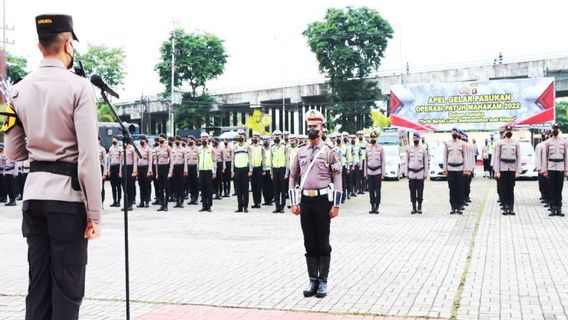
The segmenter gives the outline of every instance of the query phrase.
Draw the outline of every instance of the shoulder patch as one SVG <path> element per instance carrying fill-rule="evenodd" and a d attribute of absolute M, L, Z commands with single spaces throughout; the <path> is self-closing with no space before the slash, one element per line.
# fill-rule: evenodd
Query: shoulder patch
<path fill-rule="evenodd" d="M 10 104 L 5 104 L 6 107 L 4 111 L 0 113 L 5 118 L 4 123 L 2 127 L 2 131 L 3 133 L 7 133 L 15 126 L 20 124 L 19 120 L 14 110 Z"/>

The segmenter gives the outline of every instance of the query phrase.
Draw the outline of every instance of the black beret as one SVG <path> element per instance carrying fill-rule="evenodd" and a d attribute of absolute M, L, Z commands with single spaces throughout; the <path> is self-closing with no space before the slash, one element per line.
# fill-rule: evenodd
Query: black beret
<path fill-rule="evenodd" d="M 73 20 L 70 15 L 52 14 L 43 14 L 35 17 L 36 29 L 38 35 L 47 34 L 55 34 L 65 32 L 71 32 L 74 40 L 78 41 L 77 37 L 73 30 Z"/>

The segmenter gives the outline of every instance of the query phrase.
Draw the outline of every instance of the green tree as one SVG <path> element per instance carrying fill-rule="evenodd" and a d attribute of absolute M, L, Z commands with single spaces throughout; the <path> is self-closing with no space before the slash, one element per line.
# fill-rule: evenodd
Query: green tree
<path fill-rule="evenodd" d="M 558 123 L 563 133 L 568 133 L 568 102 L 564 101 L 560 102 L 556 102 L 555 108 L 556 114 L 556 123 Z"/>
<path fill-rule="evenodd" d="M 205 124 L 207 113 L 213 102 L 213 98 L 207 95 L 206 82 L 215 78 L 223 73 L 228 56 L 221 39 L 214 35 L 205 33 L 201 34 L 194 33 L 188 34 L 182 29 L 175 29 L 170 34 L 169 39 L 163 42 L 160 49 L 161 59 L 154 69 L 159 73 L 160 81 L 166 88 L 165 96 L 169 96 L 171 88 L 171 69 L 172 39 L 175 39 L 174 87 L 188 86 L 190 90 L 183 94 L 181 105 L 175 108 L 175 123 L 178 127 L 187 128 L 198 128 Z"/>
<path fill-rule="evenodd" d="M 83 64 L 87 77 L 89 77 L 93 74 L 98 74 L 110 87 L 122 85 L 126 75 L 125 66 L 125 54 L 123 48 L 111 48 L 101 44 L 88 44 L 88 48 L 86 53 L 82 54 L 77 53 L 75 58 Z"/>
<path fill-rule="evenodd" d="M 6 63 L 7 81 L 13 84 L 17 80 L 24 77 L 27 73 L 26 68 L 27 70 L 27 61 L 24 57 L 7 54 L 6 57 Z"/>
<path fill-rule="evenodd" d="M 329 78 L 328 85 L 331 90 L 329 97 L 332 107 L 330 111 L 337 120 L 334 124 L 340 124 L 343 130 L 353 132 L 365 125 L 370 124 L 370 108 L 376 100 L 380 99 L 381 93 L 376 82 L 367 79 L 372 72 L 378 69 L 387 46 L 388 40 L 392 38 L 393 30 L 389 23 L 375 10 L 364 7 L 358 8 L 349 7 L 345 9 L 328 9 L 324 20 L 311 23 L 303 33 L 311 50 L 316 54 L 320 71 Z"/>

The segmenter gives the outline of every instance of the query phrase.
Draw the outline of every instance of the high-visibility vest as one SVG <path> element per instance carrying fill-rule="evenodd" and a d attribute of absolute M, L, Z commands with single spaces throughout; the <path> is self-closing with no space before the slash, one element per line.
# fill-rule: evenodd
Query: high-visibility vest
<path fill-rule="evenodd" d="M 276 145 L 272 147 L 272 167 L 275 168 L 281 168 L 285 167 L 286 163 L 286 151 L 285 153 L 286 147 L 282 145 L 279 145 L 281 146 Z"/>
<path fill-rule="evenodd" d="M 199 170 L 207 171 L 213 169 L 213 162 L 212 149 L 210 148 L 203 148 L 203 146 L 199 152 L 199 161 L 198 166 Z"/>
<path fill-rule="evenodd" d="M 252 145 L 252 159 L 253 167 L 260 167 L 262 164 L 262 146 L 258 145 Z"/>
<path fill-rule="evenodd" d="M 235 158 L 234 162 L 234 167 L 237 168 L 241 168 L 248 167 L 249 163 L 248 146 L 244 143 L 241 147 L 238 143 L 234 148 L 234 158 Z"/>
<path fill-rule="evenodd" d="M 264 159 L 263 170 L 266 171 L 267 171 L 271 169 L 272 161 L 272 153 L 270 148 L 266 149 L 265 148 L 263 153 L 264 155 Z"/>

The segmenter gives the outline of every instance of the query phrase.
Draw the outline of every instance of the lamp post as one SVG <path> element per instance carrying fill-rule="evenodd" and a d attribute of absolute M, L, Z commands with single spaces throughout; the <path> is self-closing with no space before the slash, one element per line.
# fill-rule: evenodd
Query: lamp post
<path fill-rule="evenodd" d="M 171 62 L 171 84 L 170 101 L 169 110 L 168 108 L 169 116 L 169 136 L 175 136 L 174 113 L 174 88 L 175 82 L 174 84 L 175 76 L 175 34 L 176 26 L 179 25 L 179 20 L 175 18 L 172 20 L 174 28 L 173 27 L 174 32 L 172 34 L 172 39 Z"/>

